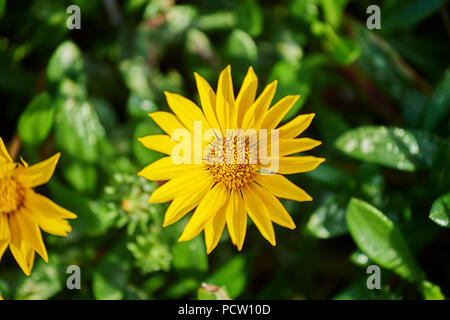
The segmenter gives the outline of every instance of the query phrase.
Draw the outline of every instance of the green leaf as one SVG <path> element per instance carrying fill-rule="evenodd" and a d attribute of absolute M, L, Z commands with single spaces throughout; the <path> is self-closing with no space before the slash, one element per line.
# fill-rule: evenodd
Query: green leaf
<path fill-rule="evenodd" d="M 258 57 L 258 49 L 254 41 L 249 34 L 244 31 L 240 29 L 234 29 L 231 33 L 227 40 L 225 51 L 226 56 L 232 61 L 232 65 L 234 68 L 234 73 L 237 73 L 242 76 L 249 66 L 254 65 L 254 64 Z"/>
<path fill-rule="evenodd" d="M 131 93 L 128 99 L 127 104 L 127 111 L 129 115 L 135 118 L 148 119 L 148 114 L 152 112 L 154 112 L 158 110 L 154 102 L 153 101 L 148 99 L 142 98 L 137 94 L 135 93 Z"/>
<path fill-rule="evenodd" d="M 348 201 L 348 197 L 342 196 L 332 195 L 322 202 L 316 210 L 311 215 L 306 225 L 308 230 L 315 236 L 319 238 L 326 239 L 338 236 L 344 234 L 348 231 L 345 219 L 345 205 Z"/>
<path fill-rule="evenodd" d="M 129 264 L 130 258 L 125 247 L 121 243 L 107 253 L 96 268 L 92 277 L 93 283 L 93 292 L 96 299 L 103 300 L 120 300 L 124 298 L 125 291 L 129 276 L 130 266 Z"/>
<path fill-rule="evenodd" d="M 399 29 L 405 30 L 411 27 L 425 19 L 444 6 L 447 0 L 414 0 L 410 1 L 386 1 L 382 4 L 386 4 L 381 9 L 382 14 L 381 17 L 381 23 L 382 29 L 388 32 Z"/>
<path fill-rule="evenodd" d="M 401 128 L 378 126 L 364 126 L 349 131 L 339 137 L 335 143 L 336 147 L 347 155 L 360 160 L 378 164 L 400 170 L 413 172 L 419 169 L 427 168 L 431 168 L 440 141 L 432 135 L 424 131 L 406 130 Z"/>
<path fill-rule="evenodd" d="M 262 32 L 263 28 L 263 14 L 261 8 L 256 0 L 242 0 L 236 9 L 237 21 L 239 28 L 245 31 L 253 37 L 257 37 Z"/>
<path fill-rule="evenodd" d="M 450 69 L 446 71 L 446 72 L 442 81 L 436 88 L 431 99 L 424 109 L 423 122 L 422 128 L 429 131 L 434 131 L 439 122 L 447 119 L 447 115 L 450 111 Z"/>
<path fill-rule="evenodd" d="M 143 57 L 135 57 L 137 58 L 122 61 L 119 67 L 123 79 L 125 83 L 131 92 L 135 93 L 144 99 L 153 99 L 152 91 L 150 87 L 149 80 L 151 76 L 151 72 Z"/>
<path fill-rule="evenodd" d="M 190 272 L 196 274 L 202 274 L 208 270 L 208 258 L 206 254 L 205 246 L 202 238 L 199 236 L 188 242 L 178 242 L 174 245 L 172 249 L 173 261 L 173 266 L 174 270 L 181 274 L 185 274 L 186 272 Z"/>
<path fill-rule="evenodd" d="M 429 217 L 432 220 L 437 224 L 443 227 L 450 228 L 450 192 L 443 195 L 436 200 L 434 202 L 431 209 Z"/>
<path fill-rule="evenodd" d="M 424 280 L 424 274 L 421 268 L 417 263 L 399 229 L 395 227 L 392 221 L 376 208 L 365 202 L 359 199 L 353 198 L 348 204 L 346 216 L 347 224 L 351 235 L 360 249 L 365 253 L 377 264 L 396 273 L 400 276 L 410 281 L 417 282 Z"/>
<path fill-rule="evenodd" d="M 421 284 L 420 289 L 422 293 L 422 294 L 426 300 L 444 300 L 445 298 L 441 291 L 440 287 L 428 281 L 424 280 Z"/>
<path fill-rule="evenodd" d="M 57 105 L 55 132 L 56 143 L 59 149 L 75 158 L 88 162 L 94 162 L 98 160 L 99 156 L 99 147 L 101 140 L 105 138 L 105 131 L 99 120 L 98 116 L 93 107 L 88 101 L 80 101 L 73 98 L 61 99 Z"/>
<path fill-rule="evenodd" d="M 338 27 L 340 25 L 345 7 L 347 5 L 348 1 L 349 0 L 321 0 L 321 3 L 323 8 L 325 19 L 330 25 L 334 27 Z"/>
<path fill-rule="evenodd" d="M 47 69 L 47 78 L 50 83 L 55 83 L 60 82 L 64 78 L 68 77 L 74 80 L 78 80 L 82 79 L 84 66 L 81 51 L 74 43 L 70 41 L 66 41 L 59 46 L 55 51 L 51 57 L 48 64 Z"/>
<path fill-rule="evenodd" d="M 25 276 L 22 277 L 17 286 L 15 295 L 15 299 L 20 300 L 45 300 L 51 298 L 63 289 L 63 285 L 65 282 L 61 275 L 61 271 L 64 267 L 59 263 L 59 259 L 57 255 L 50 255 L 48 264 L 43 261 L 37 261 L 29 277 Z"/>
<path fill-rule="evenodd" d="M 240 296 L 244 290 L 248 280 L 248 264 L 246 258 L 242 255 L 238 255 L 233 258 L 217 270 L 205 281 L 209 284 L 215 285 L 219 287 L 225 287 L 226 290 L 231 298 L 234 299 Z"/>
<path fill-rule="evenodd" d="M 62 165 L 63 170 L 62 171 L 65 178 L 74 188 L 77 191 L 81 193 L 93 194 L 96 190 L 98 181 L 97 169 L 95 165 L 89 163 L 85 163 L 77 161 L 73 161 L 65 160 L 67 158 L 63 158 Z"/>
<path fill-rule="evenodd" d="M 21 139 L 25 144 L 37 145 L 43 142 L 49 134 L 53 126 L 54 121 L 55 109 L 50 96 L 46 91 L 37 96 L 30 102 L 21 116 L 18 123 L 18 132 Z"/>

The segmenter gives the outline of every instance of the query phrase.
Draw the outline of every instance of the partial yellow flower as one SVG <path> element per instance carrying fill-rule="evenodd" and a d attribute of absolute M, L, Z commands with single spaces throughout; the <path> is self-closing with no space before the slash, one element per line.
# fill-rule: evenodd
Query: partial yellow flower
<path fill-rule="evenodd" d="M 175 223 L 192 210 L 195 210 L 178 241 L 188 241 L 203 231 L 208 254 L 217 246 L 226 224 L 232 243 L 241 251 L 247 230 L 247 215 L 253 221 L 261 233 L 272 245 L 276 244 L 273 223 L 292 229 L 296 228 L 292 218 L 278 199 L 282 198 L 297 201 L 312 201 L 311 197 L 303 190 L 282 175 L 312 171 L 326 159 L 309 156 L 288 156 L 317 147 L 322 142 L 307 138 L 296 138 L 308 128 L 315 114 L 300 115 L 284 125 L 278 125 L 300 97 L 298 95 L 285 97 L 270 108 L 277 84 L 276 80 L 267 86 L 256 99 L 258 80 L 251 66 L 236 97 L 234 93 L 230 65 L 220 74 L 216 93 L 206 80 L 196 73 L 195 74 L 202 110 L 194 102 L 177 94 L 165 92 L 168 104 L 173 113 L 158 111 L 148 115 L 168 134 L 147 136 L 138 140 L 146 147 L 169 155 L 154 162 L 142 170 L 139 175 L 150 180 L 169 180 L 152 193 L 149 202 L 160 203 L 172 201 L 165 214 L 164 227 Z M 180 129 L 184 129 L 195 135 L 196 126 L 200 121 L 203 133 L 213 129 L 215 138 L 214 142 L 198 144 L 192 138 L 191 152 L 183 153 L 184 159 L 195 158 L 196 149 L 201 148 L 201 162 L 177 163 L 173 161 L 173 150 L 181 143 L 185 141 L 176 134 Z M 270 130 L 277 128 L 279 152 L 269 158 L 277 163 L 278 167 L 275 172 L 258 158 L 258 162 L 250 161 L 253 153 L 271 149 L 271 140 L 261 149 L 263 129 L 266 129 L 270 137 L 276 137 Z M 258 140 L 251 142 L 248 137 L 239 133 L 236 129 L 253 130 L 257 133 Z M 235 129 L 231 135 L 227 129 Z M 229 161 L 222 161 L 232 155 Z"/>
<path fill-rule="evenodd" d="M 45 197 L 34 192 L 32 188 L 45 184 L 50 180 L 60 157 L 59 153 L 40 163 L 30 166 L 22 159 L 22 163 L 14 163 L 6 149 L 2 139 L 0 137 L 0 262 L 5 250 L 9 247 L 14 257 L 26 275 L 30 275 L 34 263 L 35 251 L 48 263 L 48 255 L 42 237 L 40 229 L 54 235 L 65 236 L 72 230 L 66 219 L 76 219 L 76 215 L 64 209 Z"/>

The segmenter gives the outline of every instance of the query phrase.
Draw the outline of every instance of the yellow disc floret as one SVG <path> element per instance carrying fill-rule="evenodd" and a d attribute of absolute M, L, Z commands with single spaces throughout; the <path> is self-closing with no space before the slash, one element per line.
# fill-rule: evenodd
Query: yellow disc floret
<path fill-rule="evenodd" d="M 2 200 L 0 203 L 0 214 L 11 214 L 18 210 L 22 206 L 24 195 L 24 190 L 20 183 L 16 181 L 16 179 L 10 175 L 0 176 L 0 199 Z"/>
<path fill-rule="evenodd" d="M 243 187 L 253 180 L 253 177 L 257 174 L 258 168 L 256 161 L 256 145 L 250 145 L 249 140 L 244 137 L 238 137 L 234 136 L 223 139 L 218 139 L 207 147 L 206 155 L 206 161 L 209 170 L 217 183 L 221 183 L 229 189 L 237 190 Z"/>

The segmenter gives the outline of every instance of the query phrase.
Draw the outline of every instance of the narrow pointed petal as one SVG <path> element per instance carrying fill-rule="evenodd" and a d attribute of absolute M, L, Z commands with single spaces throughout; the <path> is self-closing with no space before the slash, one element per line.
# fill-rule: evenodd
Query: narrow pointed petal
<path fill-rule="evenodd" d="M 300 188 L 285 177 L 281 175 L 276 174 L 272 175 L 258 175 L 255 179 L 260 185 L 273 194 L 277 197 L 281 198 L 288 199 L 300 202 L 307 201 L 311 201 L 312 199 L 304 190 Z"/>
<path fill-rule="evenodd" d="M 279 101 L 272 107 L 268 111 L 261 126 L 261 128 L 271 129 L 276 128 L 286 115 L 292 107 L 293 107 L 300 97 L 299 95 L 293 95 L 291 96 L 287 96 L 283 98 Z"/>
<path fill-rule="evenodd" d="M 12 162 L 12 160 L 1 137 L 0 138 L 0 164 L 3 163 Z"/>
<path fill-rule="evenodd" d="M 315 115 L 316 114 L 303 114 L 298 116 L 289 122 L 279 128 L 279 138 L 282 139 L 291 139 L 296 137 L 306 130 L 310 125 Z"/>
<path fill-rule="evenodd" d="M 205 196 L 200 203 L 187 224 L 183 232 L 178 241 L 187 241 L 192 239 L 200 233 L 204 227 L 205 223 L 219 211 L 226 202 L 228 197 L 228 192 L 224 186 L 219 183 L 214 186 Z"/>
<path fill-rule="evenodd" d="M 31 270 L 34 264 L 35 252 L 32 247 L 25 242 L 22 238 L 21 232 L 19 226 L 15 223 L 11 223 L 10 219 L 9 224 L 11 233 L 10 248 L 12 254 L 24 273 L 28 276 L 31 274 Z"/>
<path fill-rule="evenodd" d="M 9 217 L 10 224 L 13 225 L 15 224 L 14 229 L 19 228 L 21 233 L 22 239 L 40 255 L 44 260 L 44 261 L 48 262 L 48 255 L 42 237 L 41 232 L 37 224 L 33 219 L 30 214 L 31 213 L 26 212 L 26 207 L 21 210 L 17 211 Z"/>
<path fill-rule="evenodd" d="M 60 157 L 60 153 L 58 153 L 46 160 L 31 166 L 27 167 L 20 171 L 19 180 L 24 186 L 31 188 L 39 186 L 47 183 L 51 178 L 53 174 Z"/>
<path fill-rule="evenodd" d="M 32 211 L 32 215 L 28 215 L 38 224 L 41 229 L 50 234 L 61 236 L 66 236 L 72 229 L 69 223 L 66 219 L 75 219 L 77 216 L 71 212 L 59 206 L 49 199 L 31 190 L 26 193 L 25 202 L 26 200 L 25 207 Z"/>
<path fill-rule="evenodd" d="M 213 179 L 211 175 L 204 170 L 199 169 L 193 171 L 188 174 L 177 177 L 165 183 L 154 191 L 150 197 L 149 202 L 154 203 L 162 203 L 170 201 L 178 197 L 194 193 L 198 191 L 201 187 L 203 183 L 207 183 Z"/>
<path fill-rule="evenodd" d="M 233 87 L 231 75 L 231 67 L 227 66 L 221 73 L 219 77 L 217 89 L 216 104 L 216 110 L 217 118 L 222 130 L 223 134 L 225 134 L 225 130 L 228 129 L 235 128 L 237 125 L 237 114 L 235 104 Z"/>
<path fill-rule="evenodd" d="M 216 214 L 215 216 L 208 220 L 208 221 L 205 225 L 205 242 L 208 255 L 215 249 L 219 242 L 223 232 L 225 225 L 227 204 L 225 204 Z"/>
<path fill-rule="evenodd" d="M 234 245 L 236 245 L 239 251 L 241 250 L 244 242 L 247 228 L 247 214 L 244 201 L 240 193 L 236 191 L 232 191 L 230 195 L 230 199 L 227 206 L 226 215 L 226 221 L 229 234 L 232 241 Z"/>
<path fill-rule="evenodd" d="M 291 229 L 295 229 L 295 224 L 292 219 L 292 218 L 282 204 L 273 194 L 261 187 L 255 184 L 253 189 L 263 201 L 266 206 L 271 219 L 275 223 L 281 226 Z"/>
<path fill-rule="evenodd" d="M 199 121 L 202 123 L 202 127 L 204 131 L 211 128 L 202 111 L 195 103 L 188 99 L 180 95 L 172 93 L 165 92 L 166 98 L 169 106 L 174 113 L 181 122 L 189 131 L 194 132 L 194 125 L 195 121 Z"/>
<path fill-rule="evenodd" d="M 279 168 L 278 173 L 283 174 L 291 174 L 307 172 L 311 171 L 317 168 L 321 163 L 325 161 L 325 159 L 311 156 L 306 156 L 302 157 L 283 157 L 279 158 Z"/>
<path fill-rule="evenodd" d="M 138 173 L 138 175 L 152 181 L 158 181 L 169 180 L 184 174 L 190 173 L 192 170 L 201 169 L 205 166 L 201 164 L 174 164 L 171 157 L 165 157 L 155 161 L 146 167 Z"/>
<path fill-rule="evenodd" d="M 258 83 L 258 79 L 252 67 L 249 67 L 248 71 L 245 77 L 240 90 L 236 99 L 236 104 L 238 116 L 238 126 L 240 127 L 244 118 L 245 114 L 250 106 L 252 105 L 255 99 L 257 90 Z"/>
<path fill-rule="evenodd" d="M 265 115 L 270 105 L 275 94 L 276 89 L 277 85 L 277 81 L 273 81 L 273 82 L 266 86 L 266 87 L 261 94 L 247 111 L 244 117 L 242 125 L 242 129 L 246 130 L 251 128 L 254 129 L 259 129 L 264 119 L 264 115 Z"/>
<path fill-rule="evenodd" d="M 158 112 L 149 113 L 149 117 L 151 117 L 154 122 L 165 132 L 166 132 L 168 136 L 172 137 L 173 132 L 178 129 L 186 129 L 177 118 L 174 114 L 168 112 L 162 111 L 156 111 Z"/>
<path fill-rule="evenodd" d="M 149 149 L 153 150 L 169 155 L 171 155 L 172 150 L 177 144 L 177 142 L 173 140 L 167 135 L 152 135 L 137 139 L 143 144 L 143 146 Z"/>
<path fill-rule="evenodd" d="M 243 188 L 243 195 L 245 206 L 249 216 L 255 224 L 260 232 L 263 236 L 267 240 L 274 246 L 276 245 L 275 235 L 274 230 L 270 216 L 265 205 L 263 201 L 257 194 L 254 190 L 251 183 L 249 186 Z"/>
<path fill-rule="evenodd" d="M 6 215 L 4 214 L 0 214 L 0 262 L 5 251 L 9 244 L 10 238 L 10 234 L 8 220 Z"/>
<path fill-rule="evenodd" d="M 280 157 L 310 150 L 320 145 L 321 145 L 321 141 L 316 140 L 309 138 L 299 138 L 297 139 L 283 139 L 279 140 L 279 155 Z"/>
<path fill-rule="evenodd" d="M 207 81 L 196 72 L 194 74 L 202 108 L 205 116 L 211 127 L 214 129 L 220 130 L 220 126 L 216 114 L 216 96 L 213 90 Z"/>
<path fill-rule="evenodd" d="M 195 193 L 191 194 L 184 195 L 180 197 L 174 199 L 169 206 L 165 214 L 164 218 L 163 227 L 168 226 L 178 221 L 197 206 L 203 198 L 212 187 L 214 183 L 213 179 L 208 180 L 210 181 L 206 181 L 199 186 Z"/>

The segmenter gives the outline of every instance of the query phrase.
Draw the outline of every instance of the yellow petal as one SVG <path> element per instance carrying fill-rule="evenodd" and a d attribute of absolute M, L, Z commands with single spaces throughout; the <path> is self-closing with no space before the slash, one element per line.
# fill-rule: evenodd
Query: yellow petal
<path fill-rule="evenodd" d="M 304 114 L 298 116 L 289 122 L 279 128 L 279 138 L 282 139 L 291 139 L 296 137 L 306 130 L 310 125 L 311 122 L 315 115 L 316 114 Z"/>
<path fill-rule="evenodd" d="M 202 183 L 208 183 L 213 177 L 209 173 L 202 169 L 196 169 L 189 173 L 175 178 L 165 183 L 154 191 L 151 196 L 148 202 L 155 203 L 162 203 L 170 201 L 176 198 L 181 196 L 185 196 L 197 192 L 201 187 Z"/>
<path fill-rule="evenodd" d="M 247 111 L 244 117 L 242 125 L 242 129 L 246 130 L 251 129 L 259 129 L 264 119 L 264 115 L 265 115 L 271 103 L 275 93 L 277 85 L 277 81 L 276 80 L 266 86 L 266 87 L 261 94 Z"/>
<path fill-rule="evenodd" d="M 31 218 L 46 232 L 55 235 L 62 236 L 66 236 L 72 229 L 69 222 L 64 219 L 74 219 L 78 217 L 71 212 L 59 206 L 55 203 L 47 198 L 31 190 L 26 193 L 26 205 L 31 211 Z"/>
<path fill-rule="evenodd" d="M 254 188 L 251 184 L 243 188 L 243 195 L 245 206 L 249 216 L 255 224 L 260 232 L 263 236 L 267 240 L 274 246 L 276 245 L 275 235 L 272 223 L 269 214 L 265 205 L 263 201 L 257 194 L 254 190 Z"/>
<path fill-rule="evenodd" d="M 206 222 L 218 212 L 226 202 L 228 197 L 228 192 L 224 186 L 220 183 L 214 186 L 205 196 L 201 201 L 186 226 L 183 232 L 178 241 L 187 241 L 192 239 L 199 234 L 202 230 Z"/>
<path fill-rule="evenodd" d="M 238 250 L 241 251 L 245 238 L 247 226 L 247 214 L 244 201 L 240 193 L 236 191 L 232 191 L 230 195 L 230 199 L 228 203 L 226 213 L 226 221 L 229 234 L 233 244 L 237 246 Z"/>
<path fill-rule="evenodd" d="M 280 139 L 279 142 L 279 155 L 280 157 L 310 150 L 320 145 L 321 143 L 320 141 L 309 138 L 300 138 L 296 139 Z"/>
<path fill-rule="evenodd" d="M 233 87 L 231 73 L 231 67 L 227 66 L 221 73 L 219 77 L 217 89 L 216 102 L 216 110 L 217 118 L 222 130 L 223 134 L 225 134 L 227 129 L 237 128 L 237 114 L 235 104 Z"/>
<path fill-rule="evenodd" d="M 11 228 L 19 228 L 23 240 L 39 254 L 44 260 L 44 261 L 48 262 L 48 255 L 42 237 L 41 232 L 37 224 L 28 212 L 26 208 L 22 208 L 21 210 L 17 211 L 9 217 L 9 221 L 11 225 L 17 224 L 16 226 Z"/>
<path fill-rule="evenodd" d="M 173 132 L 178 129 L 185 129 L 185 128 L 177 118 L 176 116 L 171 113 L 162 111 L 156 111 L 158 112 L 149 113 L 149 115 L 156 124 L 171 137 L 172 137 Z"/>
<path fill-rule="evenodd" d="M 60 157 L 60 153 L 58 153 L 46 160 L 31 166 L 27 167 L 20 171 L 19 180 L 24 186 L 31 188 L 42 185 L 48 182 L 51 178 L 53 174 Z"/>
<path fill-rule="evenodd" d="M 4 214 L 0 214 L 0 261 L 5 251 L 9 244 L 10 236 L 10 234 L 8 220 L 7 216 Z"/>
<path fill-rule="evenodd" d="M 164 92 L 169 106 L 174 113 L 181 122 L 189 131 L 194 132 L 194 121 L 201 121 L 203 130 L 204 131 L 211 128 L 205 117 L 202 111 L 195 103 L 188 99 L 180 95 L 168 92 Z"/>
<path fill-rule="evenodd" d="M 157 160 L 152 163 L 139 172 L 138 175 L 152 181 L 160 181 L 169 180 L 181 175 L 191 172 L 191 170 L 196 169 L 200 169 L 205 166 L 202 164 L 174 164 L 171 157 L 169 156 Z"/>
<path fill-rule="evenodd" d="M 177 142 L 173 140 L 169 136 L 165 135 L 152 135 L 137 139 L 147 148 L 153 150 L 170 155 L 171 155 L 172 150 L 177 144 Z"/>
<path fill-rule="evenodd" d="M 168 226 L 176 222 L 196 207 L 206 194 L 212 187 L 214 183 L 213 179 L 208 180 L 199 185 L 199 189 L 197 189 L 194 193 L 182 196 L 183 197 L 176 198 L 172 201 L 167 210 L 164 217 L 163 227 Z"/>
<path fill-rule="evenodd" d="M 20 229 L 16 223 L 11 223 L 11 219 L 9 223 L 10 227 L 11 237 L 9 248 L 10 247 L 11 252 L 19 265 L 25 274 L 29 276 L 34 263 L 35 252 L 31 246 L 27 244 L 27 242 L 23 240 Z"/>
<path fill-rule="evenodd" d="M 208 220 L 208 221 L 205 225 L 205 242 L 208 255 L 213 251 L 218 244 L 222 235 L 225 225 L 226 213 L 226 209 L 227 205 L 225 204 L 212 218 Z"/>
<path fill-rule="evenodd" d="M 278 197 L 281 198 L 293 200 L 300 202 L 307 201 L 311 201 L 312 199 L 304 190 L 300 188 L 285 177 L 281 175 L 276 174 L 272 175 L 258 175 L 255 179 L 260 185 L 273 194 Z"/>
<path fill-rule="evenodd" d="M 238 116 L 238 126 L 241 126 L 244 116 L 248 109 L 253 103 L 255 99 L 257 90 L 258 83 L 258 79 L 252 67 L 249 67 L 248 71 L 245 77 L 240 90 L 236 99 L 236 104 Z"/>
<path fill-rule="evenodd" d="M 194 74 L 200 99 L 200 100 L 205 117 L 209 123 L 212 128 L 215 129 L 220 130 L 220 126 L 216 116 L 216 96 L 213 90 L 207 81 L 196 72 Z"/>
<path fill-rule="evenodd" d="M 283 98 L 279 101 L 272 107 L 271 107 L 267 113 L 261 126 L 261 128 L 271 129 L 276 128 L 289 111 L 295 104 L 300 97 L 299 95 L 293 95 L 291 96 L 287 96 Z"/>
<path fill-rule="evenodd" d="M 254 183 L 254 188 L 253 189 L 263 201 L 266 206 L 271 219 L 275 223 L 281 226 L 291 229 L 295 229 L 295 224 L 292 219 L 292 218 L 284 207 L 281 203 L 273 194 Z"/>
<path fill-rule="evenodd" d="M 321 163 L 325 161 L 325 159 L 311 156 L 306 156 L 302 157 L 283 157 L 279 158 L 279 168 L 278 173 L 283 174 L 288 174 L 301 173 L 311 171 L 317 168 Z"/>
<path fill-rule="evenodd" d="M 0 163 L 3 163 L 12 162 L 12 160 L 1 137 L 0 138 Z"/>

